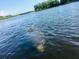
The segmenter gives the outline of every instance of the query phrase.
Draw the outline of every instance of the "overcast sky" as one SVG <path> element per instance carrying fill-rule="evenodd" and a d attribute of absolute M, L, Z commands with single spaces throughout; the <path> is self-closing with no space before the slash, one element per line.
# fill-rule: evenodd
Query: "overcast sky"
<path fill-rule="evenodd" d="M 34 10 L 33 6 L 41 2 L 45 1 L 47 0 L 0 0 L 0 16 L 3 15 L 1 16 L 8 14 L 14 14 L 12 15 L 25 12 L 32 10 Z"/>

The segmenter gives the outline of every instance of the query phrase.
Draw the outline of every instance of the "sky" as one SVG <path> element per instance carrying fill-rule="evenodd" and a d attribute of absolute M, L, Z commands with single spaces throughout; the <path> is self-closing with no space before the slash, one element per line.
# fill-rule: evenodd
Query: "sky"
<path fill-rule="evenodd" d="M 2 16 L 9 15 L 9 14 L 13 15 L 25 12 L 29 11 L 34 10 L 34 5 L 35 5 L 41 2 L 45 1 L 47 0 L 0 0 L 0 16 Z"/>

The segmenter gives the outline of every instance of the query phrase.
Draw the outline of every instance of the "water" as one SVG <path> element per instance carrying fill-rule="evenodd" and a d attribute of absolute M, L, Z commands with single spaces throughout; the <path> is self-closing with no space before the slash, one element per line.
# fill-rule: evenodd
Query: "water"
<path fill-rule="evenodd" d="M 75 3 L 68 4 L 63 6 L 58 6 L 60 7 L 53 8 L 38 12 L 35 12 L 24 15 L 19 16 L 4 20 L 0 21 L 0 59 L 79 59 L 79 2 L 75 2 Z"/>

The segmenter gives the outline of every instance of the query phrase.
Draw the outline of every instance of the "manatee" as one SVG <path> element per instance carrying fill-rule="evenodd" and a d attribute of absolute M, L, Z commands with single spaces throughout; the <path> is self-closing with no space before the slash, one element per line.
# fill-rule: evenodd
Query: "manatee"
<path fill-rule="evenodd" d="M 39 30 L 36 28 L 30 27 L 29 29 L 28 27 L 27 33 L 28 31 L 28 36 L 30 39 L 30 40 L 34 45 L 32 46 L 36 46 L 34 47 L 38 50 L 36 51 L 43 52 L 45 51 L 44 43 L 45 45 L 44 33 Z"/>

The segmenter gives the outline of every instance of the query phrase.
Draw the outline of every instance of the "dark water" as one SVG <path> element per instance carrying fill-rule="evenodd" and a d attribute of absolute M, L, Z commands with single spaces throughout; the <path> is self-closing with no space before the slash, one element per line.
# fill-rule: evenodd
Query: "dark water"
<path fill-rule="evenodd" d="M 75 2 L 77 3 L 66 4 L 68 5 L 61 6 L 54 8 L 53 8 L 39 12 L 33 13 L 28 14 L 19 16 L 12 18 L 11 18 L 7 20 L 0 21 L 0 59 L 79 59 L 79 2 Z M 41 49 L 38 48 L 40 47 Z"/>

